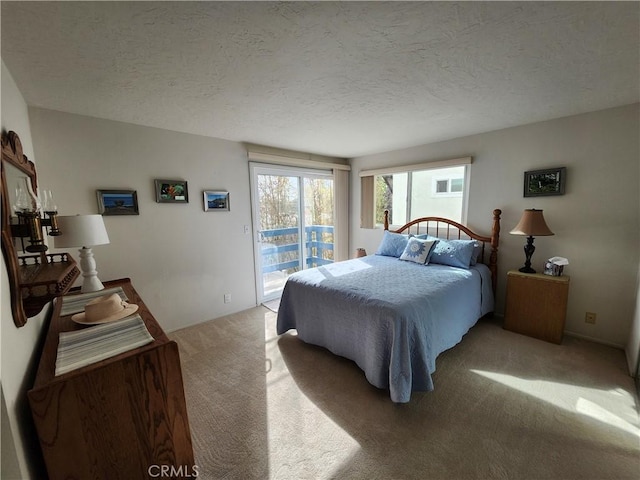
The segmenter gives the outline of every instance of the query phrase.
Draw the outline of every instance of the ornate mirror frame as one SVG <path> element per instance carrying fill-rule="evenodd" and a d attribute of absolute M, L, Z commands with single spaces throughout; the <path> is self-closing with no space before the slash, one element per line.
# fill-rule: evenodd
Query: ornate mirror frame
<path fill-rule="evenodd" d="M 2 193 L 1 197 L 2 213 L 1 233 L 2 237 L 2 250 L 9 280 L 11 308 L 15 325 L 20 327 L 26 324 L 27 318 L 22 299 L 20 284 L 20 269 L 18 257 L 11 231 L 11 213 L 12 209 L 7 187 L 6 170 L 8 164 L 13 166 L 30 178 L 33 191 L 37 193 L 37 178 L 35 164 L 24 155 L 19 137 L 15 132 L 11 131 L 7 133 L 2 132 L 1 145 L 2 149 L 1 166 L 1 183 Z"/>
<path fill-rule="evenodd" d="M 75 260 L 67 253 L 45 253 L 48 248 L 43 239 L 45 232 L 60 235 L 55 219 L 57 212 L 44 212 L 47 218 L 42 218 L 40 210 L 28 215 L 35 220 L 31 222 L 12 224 L 11 192 L 8 188 L 9 180 L 15 180 L 16 174 L 20 179 L 27 180 L 33 193 L 37 196 L 37 178 L 35 164 L 24 155 L 19 137 L 15 132 L 2 132 L 1 145 L 1 156 L 2 250 L 9 280 L 11 308 L 15 326 L 20 327 L 25 325 L 29 317 L 37 314 L 56 297 L 67 293 L 80 273 Z M 18 255 L 16 243 L 18 237 L 23 249 L 34 254 L 26 255 Z M 29 241 L 29 246 L 24 247 L 25 236 Z"/>

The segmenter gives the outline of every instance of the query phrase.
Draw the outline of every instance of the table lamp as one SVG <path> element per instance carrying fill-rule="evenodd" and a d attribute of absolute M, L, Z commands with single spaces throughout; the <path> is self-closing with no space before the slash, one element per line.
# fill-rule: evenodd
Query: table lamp
<path fill-rule="evenodd" d="M 510 233 L 516 235 L 524 235 L 528 237 L 524 250 L 526 256 L 525 265 L 518 271 L 525 273 L 537 273 L 531 266 L 531 258 L 535 250 L 533 243 L 535 236 L 546 236 L 555 235 L 549 228 L 546 223 L 543 216 L 543 210 L 530 209 L 526 209 L 523 214 L 519 222 Z"/>
<path fill-rule="evenodd" d="M 59 236 L 55 237 L 54 244 L 56 248 L 81 247 L 79 251 L 80 255 L 80 268 L 84 279 L 81 289 L 82 293 L 98 291 L 105 288 L 97 276 L 96 263 L 92 252 L 91 247 L 110 243 L 109 239 L 102 216 L 98 214 L 88 215 L 62 216 L 58 217 L 58 224 L 60 229 L 63 233 Z"/>

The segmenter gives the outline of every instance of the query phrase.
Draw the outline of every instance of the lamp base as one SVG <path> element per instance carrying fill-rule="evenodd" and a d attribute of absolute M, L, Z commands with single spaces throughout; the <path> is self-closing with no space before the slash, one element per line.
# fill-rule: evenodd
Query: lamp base
<path fill-rule="evenodd" d="M 533 268 L 525 266 L 523 266 L 523 267 L 519 269 L 519 272 L 525 273 L 529 273 L 532 274 L 537 272 L 533 269 Z"/>
<path fill-rule="evenodd" d="M 524 246 L 524 250 L 526 258 L 524 266 L 519 269 L 520 272 L 525 273 L 537 273 L 531 266 L 531 258 L 535 250 L 534 241 L 534 236 L 528 236 L 526 245 Z"/>
<path fill-rule="evenodd" d="M 79 251 L 80 261 L 80 265 L 83 278 L 83 283 L 81 287 L 81 292 L 84 293 L 99 291 L 105 288 L 101 281 L 97 277 L 96 263 L 91 248 L 82 247 Z"/>

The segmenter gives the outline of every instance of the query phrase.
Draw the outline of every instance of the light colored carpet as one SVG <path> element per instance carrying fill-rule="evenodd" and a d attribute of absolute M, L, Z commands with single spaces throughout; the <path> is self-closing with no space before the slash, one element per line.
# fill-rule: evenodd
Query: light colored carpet
<path fill-rule="evenodd" d="M 413 394 L 410 404 L 392 404 L 387 393 L 370 386 L 357 366 L 320 348 L 304 344 L 291 333 L 278 337 L 275 333 L 276 314 L 262 306 L 172 333 L 180 348 L 194 449 L 201 479 L 638 479 L 640 471 L 640 427 L 633 379 L 628 375 L 623 351 L 566 336 L 563 345 L 555 345 L 503 330 L 497 322 L 485 319 L 473 328 L 458 346 L 438 356 L 434 392 Z"/>
<path fill-rule="evenodd" d="M 280 298 L 276 298 L 278 299 L 271 300 L 263 303 L 261 304 L 270 310 L 275 313 L 277 313 L 279 308 L 280 302 Z"/>

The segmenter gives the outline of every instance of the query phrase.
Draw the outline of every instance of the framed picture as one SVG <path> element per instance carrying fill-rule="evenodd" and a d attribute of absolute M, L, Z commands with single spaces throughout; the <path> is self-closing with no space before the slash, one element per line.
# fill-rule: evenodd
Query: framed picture
<path fill-rule="evenodd" d="M 187 182 L 182 180 L 167 180 L 155 179 L 156 202 L 161 203 L 188 203 L 188 193 Z"/>
<path fill-rule="evenodd" d="M 225 191 L 204 191 L 204 211 L 230 211 L 229 197 L 229 193 Z"/>
<path fill-rule="evenodd" d="M 565 194 L 566 167 L 560 167 L 551 169 L 528 171 L 524 173 L 524 197 L 559 195 Z"/>
<path fill-rule="evenodd" d="M 139 215 L 137 196 L 137 192 L 134 190 L 96 190 L 97 195 L 99 211 L 103 216 L 118 215 Z"/>

